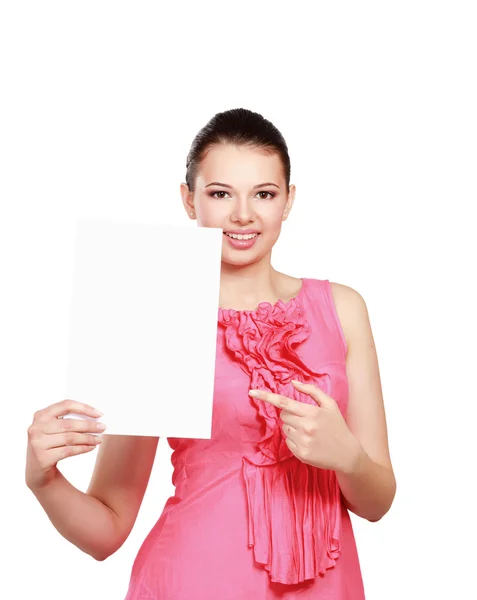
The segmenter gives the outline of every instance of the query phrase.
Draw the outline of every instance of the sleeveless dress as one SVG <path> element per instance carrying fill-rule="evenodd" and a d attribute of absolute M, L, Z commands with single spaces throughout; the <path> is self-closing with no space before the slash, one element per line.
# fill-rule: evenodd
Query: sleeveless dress
<path fill-rule="evenodd" d="M 364 600 L 365 596 L 356 544 L 349 514 L 343 503 L 335 472 L 306 465 L 293 455 L 286 444 L 277 407 L 247 395 L 251 388 L 266 389 L 312 405 L 314 400 L 293 388 L 292 379 L 315 384 L 334 399 L 345 417 L 348 399 L 348 382 L 346 372 L 346 341 L 334 306 L 329 280 L 303 278 L 299 294 L 288 302 L 260 303 L 256 310 L 219 309 L 211 439 L 167 438 L 172 451 L 174 496 L 169 498 L 159 519 L 144 541 L 133 564 L 126 600 L 309 600 Z M 188 368 L 184 364 L 184 379 Z"/>

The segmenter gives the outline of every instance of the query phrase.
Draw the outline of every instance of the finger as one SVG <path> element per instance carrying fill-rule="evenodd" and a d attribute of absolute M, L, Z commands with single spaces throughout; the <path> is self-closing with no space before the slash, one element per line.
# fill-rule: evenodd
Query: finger
<path fill-rule="evenodd" d="M 42 427 L 42 432 L 45 434 L 49 434 L 60 433 L 66 431 L 74 431 L 82 433 L 90 432 L 91 433 L 97 433 L 105 430 L 107 426 L 102 423 L 91 419 L 84 420 L 76 419 L 71 419 L 53 419 L 44 423 Z"/>
<path fill-rule="evenodd" d="M 51 465 L 57 464 L 59 461 L 71 456 L 86 453 L 91 451 L 95 449 L 98 445 L 70 445 L 68 446 L 63 446 L 49 450 L 47 451 L 48 455 L 48 461 L 51 462 Z"/>
<path fill-rule="evenodd" d="M 102 416 L 102 413 L 93 407 L 89 405 L 73 400 L 67 399 L 53 404 L 35 413 L 35 419 L 44 421 L 48 419 L 61 417 L 69 413 L 77 413 L 92 417 L 97 417 Z"/>
<path fill-rule="evenodd" d="M 102 442 L 102 437 L 97 435 L 84 433 L 79 433 L 72 431 L 58 433 L 44 436 L 36 440 L 35 443 L 36 448 L 46 451 L 63 446 L 84 445 L 91 445 L 95 446 Z"/>
<path fill-rule="evenodd" d="M 296 428 L 288 424 L 284 423 L 283 423 L 281 427 L 282 430 L 285 436 L 289 437 L 291 436 L 293 440 L 296 433 Z"/>
<path fill-rule="evenodd" d="M 299 448 L 298 446 L 292 438 L 290 435 L 285 438 L 285 442 L 287 446 L 294 455 L 297 456 L 299 452 Z"/>
<path fill-rule="evenodd" d="M 303 426 L 304 417 L 296 415 L 288 410 L 282 410 L 279 415 L 282 422 L 293 427 L 293 428 L 297 429 Z"/>
<path fill-rule="evenodd" d="M 312 406 L 292 399 L 285 396 L 262 390 L 251 390 L 249 393 L 250 396 L 267 402 L 279 408 L 284 409 L 298 416 L 308 416 L 311 414 L 310 409 Z"/>

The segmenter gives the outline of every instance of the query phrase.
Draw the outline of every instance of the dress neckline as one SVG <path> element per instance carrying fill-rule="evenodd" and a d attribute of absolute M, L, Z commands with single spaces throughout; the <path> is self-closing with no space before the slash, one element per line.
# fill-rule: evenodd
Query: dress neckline
<path fill-rule="evenodd" d="M 219 316 L 223 316 L 225 314 L 232 315 L 236 314 L 253 315 L 263 311 L 273 311 L 278 308 L 287 308 L 300 300 L 305 288 L 307 282 L 307 278 L 301 278 L 302 284 L 297 294 L 286 302 L 279 298 L 273 305 L 267 301 L 260 302 L 256 309 L 249 309 L 239 310 L 231 308 L 227 308 L 219 307 Z"/>

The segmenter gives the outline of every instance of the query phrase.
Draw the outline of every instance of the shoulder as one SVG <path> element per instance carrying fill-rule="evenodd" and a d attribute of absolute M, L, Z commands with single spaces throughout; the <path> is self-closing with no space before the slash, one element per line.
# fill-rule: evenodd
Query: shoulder
<path fill-rule="evenodd" d="M 355 289 L 351 287 L 344 284 L 339 283 L 330 281 L 330 286 L 332 293 L 334 301 L 349 306 L 356 307 L 365 305 L 364 299 L 360 293 Z"/>
<path fill-rule="evenodd" d="M 330 288 L 335 306 L 348 346 L 354 334 L 360 327 L 360 325 L 369 321 L 369 317 L 366 303 L 362 295 L 355 289 L 344 284 L 330 281 Z"/>

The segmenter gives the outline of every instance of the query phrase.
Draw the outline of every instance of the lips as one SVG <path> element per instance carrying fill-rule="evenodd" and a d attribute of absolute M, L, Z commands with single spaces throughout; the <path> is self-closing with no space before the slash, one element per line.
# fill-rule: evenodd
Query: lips
<path fill-rule="evenodd" d="M 258 233 L 249 238 L 241 239 L 236 238 L 231 236 L 224 232 L 225 237 L 227 238 L 226 243 L 232 247 L 236 249 L 243 250 L 250 248 L 255 244 L 260 234 Z"/>

